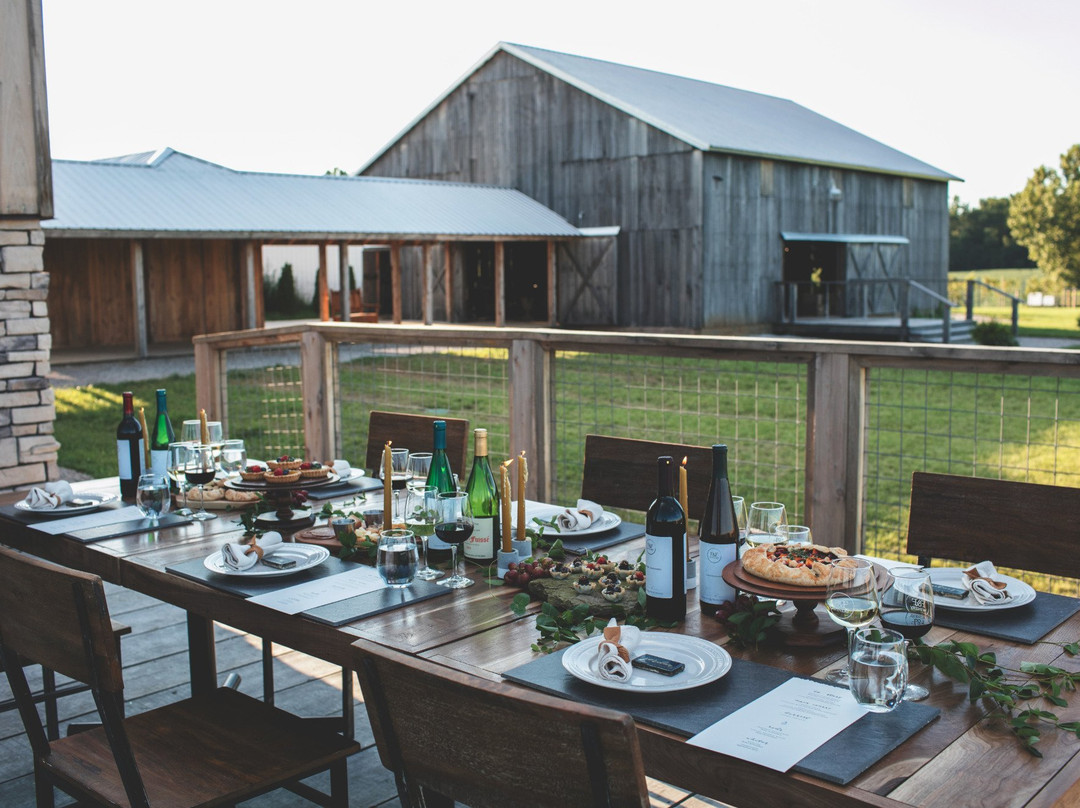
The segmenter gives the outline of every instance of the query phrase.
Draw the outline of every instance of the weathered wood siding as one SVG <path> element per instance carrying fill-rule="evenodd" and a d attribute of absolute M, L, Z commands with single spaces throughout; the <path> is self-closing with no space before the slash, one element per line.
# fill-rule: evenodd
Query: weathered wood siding
<path fill-rule="evenodd" d="M 367 170 L 365 174 L 497 184 L 517 188 L 580 227 L 620 225 L 616 278 L 596 278 L 596 283 L 615 281 L 616 289 L 597 289 L 600 299 L 617 299 L 619 324 L 636 326 L 701 325 L 701 157 L 688 145 L 507 54 L 499 53 L 450 95 Z"/>
<path fill-rule="evenodd" d="M 50 274 L 49 300 L 53 349 L 122 345 L 133 345 L 136 336 L 132 306 L 132 278 L 130 242 L 124 239 L 47 239 L 44 252 L 45 265 Z"/>
<path fill-rule="evenodd" d="M 948 233 L 947 183 L 902 178 L 866 172 L 776 161 L 771 164 L 771 181 L 763 179 L 763 160 L 711 152 L 704 155 L 704 242 L 703 327 L 713 327 L 770 323 L 775 313 L 774 282 L 782 279 L 783 247 L 780 231 L 849 233 L 906 236 L 912 243 L 900 248 L 890 276 L 905 277 L 944 286 L 947 269 Z M 830 191 L 834 184 L 844 193 L 831 211 Z M 910 183 L 909 204 L 905 204 L 904 183 Z M 847 275 L 854 277 L 849 254 Z"/>

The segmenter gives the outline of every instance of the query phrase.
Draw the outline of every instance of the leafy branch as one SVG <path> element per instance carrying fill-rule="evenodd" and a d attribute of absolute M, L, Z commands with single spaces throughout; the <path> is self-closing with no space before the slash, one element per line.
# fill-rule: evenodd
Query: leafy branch
<path fill-rule="evenodd" d="M 549 602 L 543 602 L 536 619 L 536 627 L 540 634 L 539 640 L 531 645 L 532 651 L 550 653 L 558 649 L 561 643 L 575 644 L 597 632 L 601 632 L 608 622 L 608 618 L 589 615 L 589 604 L 581 603 L 561 612 Z M 674 627 L 676 623 L 663 623 L 651 618 L 634 615 L 626 616 L 626 624 L 636 626 L 644 630 L 657 627 Z M 527 593 L 520 593 L 511 600 L 511 611 L 520 616 L 526 615 L 531 599 Z M 644 590 L 639 590 L 638 601 L 644 606 L 645 595 Z"/>
<path fill-rule="evenodd" d="M 981 652 L 974 643 L 949 641 L 930 646 L 918 639 L 910 648 L 909 655 L 937 669 L 950 678 L 968 685 L 968 699 L 973 703 L 981 698 L 990 699 L 1007 718 L 1009 729 L 1027 751 L 1037 757 L 1043 757 L 1034 745 L 1040 741 L 1042 727 L 1049 726 L 1080 736 L 1080 721 L 1061 721 L 1055 713 L 1025 704 L 1041 698 L 1058 707 L 1067 707 L 1068 703 L 1062 694 L 1076 691 L 1080 673 L 1047 664 L 1022 661 L 1019 668 L 1011 668 L 998 664 L 994 652 Z M 1047 643 L 1061 647 L 1068 656 L 1080 655 L 1080 641 L 1067 644 Z"/>

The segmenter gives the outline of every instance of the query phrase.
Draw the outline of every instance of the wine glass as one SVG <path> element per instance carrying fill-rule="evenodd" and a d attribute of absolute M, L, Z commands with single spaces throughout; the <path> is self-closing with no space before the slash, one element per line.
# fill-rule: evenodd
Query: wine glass
<path fill-rule="evenodd" d="M 393 499 L 393 522 L 398 523 L 403 520 L 400 492 L 405 489 L 406 485 L 410 478 L 408 467 L 409 450 L 404 448 L 391 447 L 391 488 Z M 385 488 L 386 449 L 385 448 L 379 470 L 379 476 L 382 480 Z"/>
<path fill-rule="evenodd" d="M 783 544 L 782 538 L 777 532 L 778 525 L 787 523 L 785 506 L 781 503 L 775 502 L 757 502 L 750 505 L 747 526 L 746 544 L 750 547 L 755 547 L 765 543 Z"/>
<path fill-rule="evenodd" d="M 186 517 L 194 514 L 188 505 L 187 493 L 188 487 L 185 472 L 189 448 L 194 444 L 183 442 L 175 442 L 168 445 L 167 473 L 175 482 L 179 491 L 183 497 L 183 506 L 174 512 L 178 515 Z"/>
<path fill-rule="evenodd" d="M 150 522 L 151 529 L 157 527 L 160 516 L 168 511 L 171 499 L 168 479 L 163 475 L 152 473 L 144 473 L 139 477 L 136 495 L 136 503 L 140 511 Z"/>
<path fill-rule="evenodd" d="M 808 544 L 813 544 L 811 529 L 807 526 L 801 525 L 793 525 L 779 524 L 776 529 L 777 535 L 781 542 L 789 545 Z"/>
<path fill-rule="evenodd" d="M 473 534 L 474 522 L 468 496 L 465 492 L 439 493 L 436 503 L 436 518 L 433 531 L 439 538 L 451 546 L 452 558 L 451 567 L 453 571 L 452 576 L 439 583 L 453 589 L 465 588 L 473 585 L 473 581 L 460 574 L 458 570 L 458 556 L 457 549 Z"/>
<path fill-rule="evenodd" d="M 900 633 L 887 629 L 863 628 L 855 632 L 851 645 L 850 659 L 852 668 L 849 679 L 849 689 L 856 700 L 871 712 L 881 713 L 893 710 L 906 698 L 911 686 L 907 684 L 908 664 L 904 637 Z"/>
<path fill-rule="evenodd" d="M 852 637 L 855 629 L 869 625 L 879 613 L 880 600 L 876 582 L 876 571 L 872 562 L 863 558 L 845 557 L 833 566 L 825 585 L 825 607 L 831 619 L 846 629 L 848 651 L 850 655 Z M 850 677 L 850 669 L 846 666 L 828 672 L 826 678 L 835 684 L 848 685 Z"/>
<path fill-rule="evenodd" d="M 880 618 L 883 626 L 902 635 L 907 642 L 927 634 L 934 625 L 934 604 L 931 578 L 928 571 L 915 568 L 896 568 L 891 571 L 892 583 L 882 596 Z M 907 700 L 916 701 L 924 699 L 930 694 L 924 686 L 908 683 L 905 696 Z"/>
<path fill-rule="evenodd" d="M 185 476 L 187 481 L 198 486 L 200 497 L 200 509 L 192 515 L 195 520 L 204 521 L 216 518 L 216 515 L 206 511 L 203 493 L 205 484 L 210 482 L 214 479 L 216 472 L 213 447 L 206 444 L 193 444 L 189 448 L 185 465 Z"/>
<path fill-rule="evenodd" d="M 740 539 L 745 539 L 747 527 L 747 513 L 745 501 L 744 497 L 733 496 L 732 500 L 735 511 L 738 528 L 740 532 Z"/>
<path fill-rule="evenodd" d="M 188 443 L 201 443 L 202 439 L 201 426 L 201 421 L 197 419 L 191 419 L 182 421 L 181 436 L 181 441 Z"/>
<path fill-rule="evenodd" d="M 433 534 L 437 511 L 438 488 L 434 486 L 415 485 L 410 481 L 406 502 L 406 514 L 405 521 L 407 528 L 412 531 L 420 550 L 420 567 L 416 576 L 423 580 L 434 580 L 443 577 L 444 573 L 428 566 L 427 559 L 427 539 Z"/>
<path fill-rule="evenodd" d="M 376 569 L 378 573 L 389 588 L 396 589 L 406 588 L 417 575 L 417 549 L 412 531 L 404 529 L 382 530 L 377 547 Z"/>
<path fill-rule="evenodd" d="M 239 439 L 231 439 L 222 442 L 220 457 L 220 469 L 227 475 L 234 475 L 246 467 L 247 457 L 244 441 Z"/>
<path fill-rule="evenodd" d="M 431 452 L 417 452 L 409 454 L 408 465 L 408 469 L 409 477 L 407 485 L 410 488 L 425 486 L 433 456 Z"/>

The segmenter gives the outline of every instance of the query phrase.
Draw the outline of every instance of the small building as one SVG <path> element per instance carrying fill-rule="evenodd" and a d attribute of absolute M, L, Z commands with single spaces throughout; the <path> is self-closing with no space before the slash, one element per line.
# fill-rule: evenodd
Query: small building
<path fill-rule="evenodd" d="M 485 185 L 338 176 L 308 176 L 235 171 L 170 149 L 99 161 L 52 161 L 56 217 L 43 223 L 45 234 L 44 262 L 51 276 L 49 295 L 54 349 L 129 345 L 140 356 L 156 347 L 189 342 L 193 335 L 259 327 L 263 324 L 261 249 L 266 244 L 314 244 L 320 246 L 324 319 L 328 317 L 328 246 L 347 256 L 351 247 L 372 246 L 364 258 L 363 286 L 387 319 L 470 321 L 479 309 L 498 321 L 520 278 L 514 260 L 522 244 L 545 258 L 528 278 L 544 290 L 534 317 L 546 323 L 554 319 L 555 245 L 562 240 L 581 241 L 582 231 L 518 191 Z M 490 267 L 490 283 L 477 286 L 468 267 L 480 245 L 499 258 Z M 402 256 L 416 254 L 415 268 L 404 272 Z M 342 289 L 348 284 L 347 264 L 339 267 Z"/>
<path fill-rule="evenodd" d="M 746 327 L 776 322 L 781 317 L 782 282 L 798 285 L 798 309 L 828 305 L 843 310 L 847 293 L 821 294 L 822 284 L 909 278 L 944 292 L 948 261 L 948 180 L 957 178 L 788 100 L 681 77 L 535 48 L 501 42 L 360 169 L 362 175 L 496 184 L 518 189 L 580 227 L 618 226 L 617 251 L 582 268 L 575 289 L 593 299 L 594 321 L 560 319 L 563 324 L 701 328 Z M 869 298 L 888 296 L 889 283 L 869 287 Z"/>

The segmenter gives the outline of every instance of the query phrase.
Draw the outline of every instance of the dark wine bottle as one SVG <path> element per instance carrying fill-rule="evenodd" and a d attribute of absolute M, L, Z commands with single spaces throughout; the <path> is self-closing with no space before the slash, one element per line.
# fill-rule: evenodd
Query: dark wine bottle
<path fill-rule="evenodd" d="M 125 500 L 132 501 L 136 499 L 138 480 L 143 471 L 144 455 L 144 440 L 142 428 L 134 414 L 132 392 L 123 392 L 123 416 L 116 432 L 118 462 L 121 497 Z"/>
<path fill-rule="evenodd" d="M 660 456 L 658 460 L 658 495 L 649 507 L 646 518 L 646 616 L 663 622 L 682 621 L 686 613 L 686 516 L 675 494 L 674 461 L 671 456 Z"/>
<path fill-rule="evenodd" d="M 451 493 L 457 490 L 446 451 L 446 421 L 436 419 L 433 423 L 434 436 L 433 441 L 433 453 L 426 484 L 434 487 L 441 493 Z M 442 569 L 449 569 L 452 559 L 451 546 L 436 535 L 428 539 L 428 565 Z"/>
<path fill-rule="evenodd" d="M 152 472 L 166 478 L 168 463 L 168 450 L 169 444 L 175 441 L 174 432 L 167 410 L 166 395 L 166 389 L 158 389 L 156 393 L 157 401 L 157 410 L 150 440 Z"/>
<path fill-rule="evenodd" d="M 704 511 L 699 527 L 699 593 L 701 612 L 714 615 L 720 605 L 726 601 L 735 602 L 736 590 L 724 581 L 722 575 L 723 569 L 737 558 L 740 537 L 727 469 L 727 445 L 717 444 L 712 446 L 712 477 Z"/>
<path fill-rule="evenodd" d="M 488 459 L 488 438 L 486 429 L 479 428 L 474 430 L 474 461 L 465 489 L 467 493 L 474 520 L 474 527 L 471 537 L 464 543 L 464 553 L 466 558 L 485 564 L 495 560 L 497 550 L 500 544 L 499 494 Z"/>

